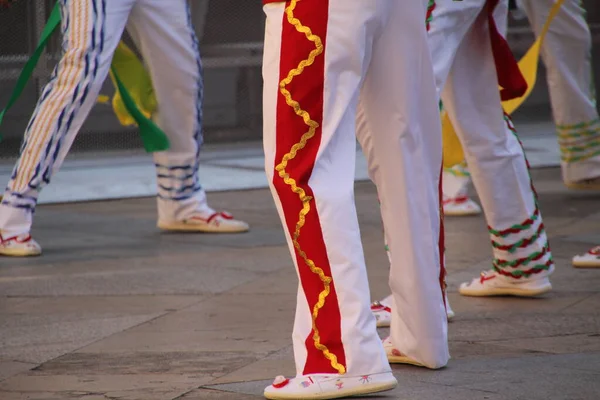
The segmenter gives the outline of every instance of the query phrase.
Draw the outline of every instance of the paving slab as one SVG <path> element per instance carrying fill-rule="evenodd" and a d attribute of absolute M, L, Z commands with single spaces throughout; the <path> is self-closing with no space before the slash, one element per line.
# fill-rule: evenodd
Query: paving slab
<path fill-rule="evenodd" d="M 1 358 L 36 364 L 42 363 L 69 352 L 73 351 L 98 340 L 155 318 L 161 314 L 152 314 L 133 316 L 124 316 L 108 318 L 94 318 L 78 319 L 73 321 L 68 318 L 58 318 L 54 316 L 38 318 L 34 316 L 25 316 L 21 318 L 10 318 L 9 323 L 3 322 L 1 329 L 2 333 L 0 337 L 1 342 L 0 353 Z"/>
<path fill-rule="evenodd" d="M 96 202 L 43 205 L 38 209 L 34 235 L 44 246 L 45 254 L 38 259 L 0 259 L 0 400 L 108 399 L 154 400 L 193 399 L 257 399 L 276 374 L 294 375 L 291 333 L 298 282 L 275 208 L 267 189 L 208 193 L 212 204 L 250 222 L 253 230 L 243 235 L 161 234 L 156 228 L 155 199 L 145 198 Z M 561 182 L 558 168 L 533 169 L 532 173 L 540 195 L 540 204 L 556 262 L 552 292 L 538 299 L 492 298 L 465 298 L 456 293 L 459 285 L 491 267 L 491 250 L 484 217 L 446 218 L 449 299 L 457 315 L 449 327 L 452 359 L 447 369 L 437 371 L 397 366 L 393 369 L 401 385 L 387 394 L 367 397 L 373 399 L 600 400 L 600 271 L 571 268 L 570 258 L 600 241 L 600 194 L 569 192 Z M 356 183 L 356 201 L 373 300 L 388 295 L 389 263 L 383 247 L 383 237 L 376 192 L 371 183 Z M 255 160 L 227 161 L 206 159 L 217 168 L 258 168 L 261 155 L 249 154 Z M 390 332 L 382 328 L 381 337 Z"/>
<path fill-rule="evenodd" d="M 11 378 L 0 383 L 0 399 L 11 398 L 29 399 L 36 395 L 43 399 L 76 399 L 92 395 L 102 396 L 106 399 L 143 400 L 156 400 L 168 398 L 175 398 L 193 389 L 198 383 L 202 383 L 203 379 L 198 376 L 188 376 L 180 374 L 132 374 L 95 376 L 79 373 L 75 375 L 40 375 L 23 374 Z"/>
<path fill-rule="evenodd" d="M 538 352 L 560 354 L 568 354 L 579 353 L 583 354 L 600 353 L 600 333 L 593 332 L 585 334 L 559 334 L 555 336 L 544 336 L 532 338 L 505 339 L 493 342 L 495 345 L 508 347 L 512 349 L 522 349 L 529 350 L 533 352 Z"/>
<path fill-rule="evenodd" d="M 31 363 L 21 362 L 9 360 L 4 360 L 0 359 L 0 382 L 3 380 L 8 378 L 19 373 L 27 371 L 37 366 L 37 363 Z"/>
<path fill-rule="evenodd" d="M 289 345 L 279 350 L 271 353 L 257 361 L 218 378 L 211 382 L 213 384 L 220 384 L 260 380 L 268 376 L 275 377 L 279 375 L 288 376 L 296 376 L 295 366 L 293 358 L 293 347 Z"/>

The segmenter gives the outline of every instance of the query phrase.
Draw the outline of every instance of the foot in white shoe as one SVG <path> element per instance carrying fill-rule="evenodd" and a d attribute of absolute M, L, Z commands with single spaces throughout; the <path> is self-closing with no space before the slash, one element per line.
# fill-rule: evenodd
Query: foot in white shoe
<path fill-rule="evenodd" d="M 466 296 L 476 296 L 476 297 L 509 295 L 523 297 L 534 297 L 549 292 L 552 288 L 549 278 L 546 276 L 528 280 L 522 280 L 506 278 L 492 270 L 481 273 L 480 277 L 474 279 L 470 282 L 462 283 L 459 289 L 460 294 Z"/>
<path fill-rule="evenodd" d="M 246 222 L 234 219 L 232 215 L 225 212 L 216 212 L 206 217 L 197 215 L 185 220 L 179 221 L 172 221 L 158 220 L 158 227 L 163 230 L 178 232 L 193 232 L 216 233 L 240 233 L 249 231 L 249 226 Z"/>
<path fill-rule="evenodd" d="M 445 367 L 447 363 L 437 365 L 432 367 L 426 365 L 404 354 L 394 346 L 391 340 L 391 337 L 387 337 L 387 338 L 383 340 L 383 345 L 386 352 L 387 357 L 389 364 L 405 364 L 432 369 L 440 369 Z"/>
<path fill-rule="evenodd" d="M 313 399 L 331 399 L 375 393 L 391 390 L 397 386 L 397 381 L 394 377 L 391 372 L 385 372 L 375 374 L 356 376 L 352 376 L 333 374 L 315 374 L 300 376 L 289 379 L 279 375 L 272 384 L 264 390 L 264 395 L 266 399 L 292 399 L 296 400 Z"/>
<path fill-rule="evenodd" d="M 391 323 L 391 318 L 392 312 L 391 307 L 387 306 L 383 301 L 376 301 L 371 304 L 371 310 L 376 319 L 377 327 L 389 327 Z M 447 295 L 446 296 L 446 309 L 448 321 L 449 321 L 456 316 L 450 305 Z"/>
<path fill-rule="evenodd" d="M 576 255 L 572 260 L 572 266 L 580 268 L 600 268 L 600 245 L 591 249 L 586 253 L 582 255 Z"/>
<path fill-rule="evenodd" d="M 443 200 L 443 209 L 444 215 L 451 216 L 464 216 L 477 215 L 481 213 L 481 209 L 479 205 L 473 200 L 466 196 L 460 196 L 462 197 L 451 198 L 447 198 Z"/>
<path fill-rule="evenodd" d="M 389 364 L 407 364 L 416 366 L 425 367 L 424 365 L 409 357 L 400 352 L 398 349 L 396 349 L 391 341 L 391 337 L 387 337 L 387 338 L 383 340 L 383 345 L 386 352 L 387 357 Z"/>
<path fill-rule="evenodd" d="M 378 301 L 371 303 L 371 310 L 376 319 L 377 327 L 389 327 L 391 322 L 391 308 L 385 305 Z"/>
<path fill-rule="evenodd" d="M 3 238 L 0 234 L 0 255 L 4 256 L 21 257 L 28 257 L 41 255 L 42 250 L 40 245 L 28 234 L 24 234 L 7 238 Z"/>

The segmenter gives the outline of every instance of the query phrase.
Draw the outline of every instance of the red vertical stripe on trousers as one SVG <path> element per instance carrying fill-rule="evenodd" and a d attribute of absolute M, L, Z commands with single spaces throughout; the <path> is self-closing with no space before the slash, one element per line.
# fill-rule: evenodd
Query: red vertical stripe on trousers
<path fill-rule="evenodd" d="M 325 51 L 309 66 L 286 86 L 292 97 L 310 115 L 310 119 L 319 123 L 316 133 L 288 164 L 285 170 L 296 183 L 301 188 L 312 198 L 310 202 L 310 211 L 307 215 L 298 240 L 300 247 L 317 267 L 321 268 L 327 277 L 331 277 L 331 270 L 313 192 L 308 183 L 311 176 L 319 147 L 321 142 L 323 118 L 325 67 Z M 334 282 L 330 283 L 330 292 L 316 319 L 316 324 L 319 331 L 321 344 L 337 357 L 337 362 L 345 366 L 346 362 L 341 333 L 341 317 Z M 277 102 L 276 145 L 275 167 L 282 162 L 283 158 L 309 129 L 303 118 L 297 115 L 292 107 L 288 105 L 284 96 L 280 94 Z M 284 13 L 280 65 L 280 82 L 316 49 L 315 44 L 288 21 L 288 17 Z M 326 42 L 329 4 L 329 0 L 301 0 L 296 5 L 294 16 L 315 35 L 319 37 L 326 49 Z M 293 239 L 303 204 L 298 194 L 293 192 L 275 170 L 273 183 L 281 202 L 286 222 L 286 227 Z M 314 274 L 295 248 L 295 254 L 299 269 L 300 279 L 311 314 L 319 299 L 319 295 L 324 289 L 324 284 L 316 273 Z M 338 373 L 331 363 L 315 345 L 313 330 L 306 340 L 307 358 L 303 373 Z M 286 7 L 291 3 L 287 0 Z"/>
<path fill-rule="evenodd" d="M 442 292 L 443 300 L 445 306 L 447 309 L 446 298 L 446 280 L 445 257 L 445 230 L 444 223 L 443 200 L 442 180 L 443 178 L 443 162 L 440 172 L 440 176 L 438 186 L 439 209 L 440 215 L 439 245 L 440 268 L 440 272 L 439 279 Z"/>
<path fill-rule="evenodd" d="M 445 256 L 445 232 L 444 223 L 442 179 L 443 177 L 443 163 L 442 161 L 438 186 L 438 194 L 440 218 L 440 226 L 438 244 L 439 248 L 440 266 L 440 271 L 439 280 L 445 307 L 447 308 L 446 299 L 446 281 Z M 429 33 L 430 27 L 430 22 L 433 18 L 433 13 L 436 7 L 436 1 L 430 1 L 428 5 L 426 20 L 426 28 Z"/>

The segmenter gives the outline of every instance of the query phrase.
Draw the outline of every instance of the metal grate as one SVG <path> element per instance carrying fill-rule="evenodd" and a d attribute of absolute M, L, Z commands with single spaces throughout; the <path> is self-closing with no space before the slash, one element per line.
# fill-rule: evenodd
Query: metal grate
<path fill-rule="evenodd" d="M 192 13 L 200 41 L 205 71 L 205 102 L 204 107 L 206 140 L 210 142 L 221 141 L 234 141 L 260 138 L 261 94 L 261 80 L 260 69 L 264 23 L 260 0 L 249 1 L 229 0 L 193 0 Z M 6 104 L 21 69 L 35 47 L 53 4 L 54 0 L 28 0 L 17 2 L 7 10 L 0 10 L 0 108 Z M 16 157 L 22 136 L 30 115 L 34 108 L 39 94 L 60 56 L 60 35 L 56 34 L 52 39 L 47 52 L 42 58 L 32 80 L 19 101 L 7 115 L 1 128 L 4 139 L 0 145 L 0 160 L 5 162 Z M 96 105 L 74 143 L 72 153 L 98 153 L 123 150 L 141 149 L 141 142 L 135 130 L 120 126 L 107 105 Z M 107 83 L 102 93 L 112 95 L 111 84 Z"/>

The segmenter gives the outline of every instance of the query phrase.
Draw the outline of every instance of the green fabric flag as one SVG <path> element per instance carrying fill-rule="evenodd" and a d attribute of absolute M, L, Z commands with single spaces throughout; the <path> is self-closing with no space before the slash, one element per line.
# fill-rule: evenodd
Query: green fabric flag
<path fill-rule="evenodd" d="M 147 152 L 154 152 L 167 150 L 169 147 L 169 142 L 167 137 L 161 129 L 150 119 L 145 117 L 138 107 L 116 72 L 115 68 L 112 68 L 112 72 L 116 85 L 126 109 L 136 122 L 138 124 L 139 130 L 143 143 L 144 147 Z"/>
<path fill-rule="evenodd" d="M 115 73 L 117 74 L 131 97 L 132 97 L 138 108 L 146 118 L 152 117 L 157 110 L 157 102 L 151 77 L 149 73 L 142 62 L 130 48 L 126 44 L 121 41 L 114 53 L 112 61 L 112 71 L 110 75 L 114 87 L 118 87 L 115 78 Z M 128 111 L 119 90 L 118 89 L 112 99 L 112 106 L 115 113 L 120 122 L 124 126 L 137 126 L 137 122 Z"/>
<path fill-rule="evenodd" d="M 117 75 L 114 67 L 112 71 L 116 84 L 116 88 L 119 92 L 122 98 L 125 107 L 137 123 L 144 147 L 147 152 L 154 152 L 167 150 L 169 147 L 169 141 L 165 134 L 153 121 L 148 118 L 140 111 L 132 97 L 128 92 L 125 86 Z M 54 31 L 60 26 L 61 20 L 60 8 L 58 2 L 53 9 L 47 23 L 42 32 L 41 38 L 39 43 L 33 54 L 25 65 L 18 79 L 12 94 L 7 105 L 0 113 L 0 125 L 1 125 L 5 114 L 15 103 L 19 98 L 31 77 L 47 44 L 49 39 Z"/>
<path fill-rule="evenodd" d="M 60 9 L 57 2 L 57 4 L 52 11 L 49 19 L 42 33 L 42 36 L 38 45 L 33 54 L 25 65 L 18 79 L 14 90 L 5 109 L 0 112 L 0 125 L 5 114 L 14 104 L 20 96 L 26 85 L 30 79 L 37 65 L 50 37 L 59 25 L 61 20 Z"/>

